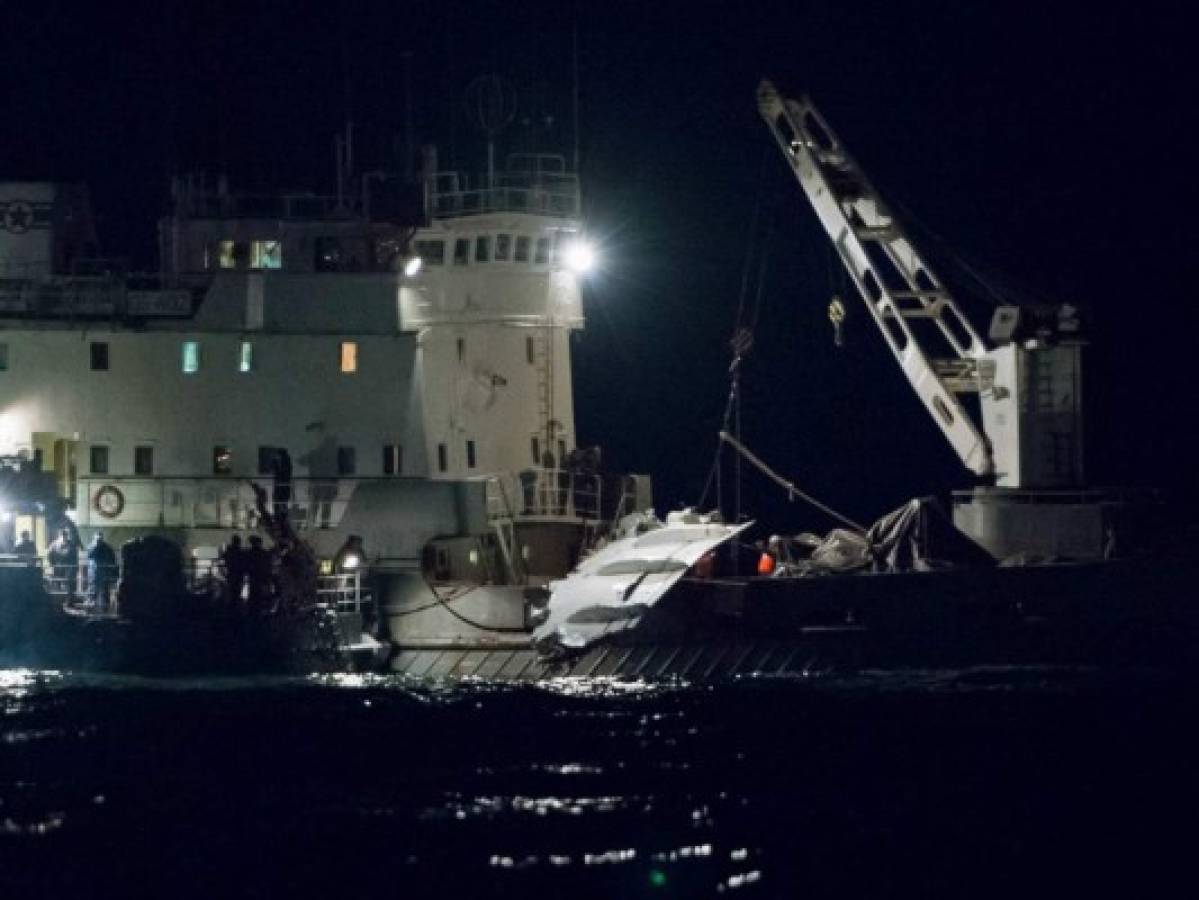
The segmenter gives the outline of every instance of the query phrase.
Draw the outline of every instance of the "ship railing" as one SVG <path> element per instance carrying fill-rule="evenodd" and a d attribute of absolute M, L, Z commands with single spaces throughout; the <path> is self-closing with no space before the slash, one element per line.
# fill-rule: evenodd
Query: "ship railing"
<path fill-rule="evenodd" d="M 525 213 L 563 218 L 578 218 L 580 214 L 580 190 L 577 175 L 535 169 L 530 171 L 511 171 L 496 174 L 490 183 L 472 187 L 461 182 L 458 173 L 436 173 L 427 180 L 427 208 L 431 217 L 440 218 L 507 212 Z"/>
<path fill-rule="evenodd" d="M 85 598 L 93 595 L 92 569 L 84 557 L 74 564 L 60 562 L 51 564 L 40 559 L 27 562 L 27 565 L 34 565 L 42 572 L 44 589 L 49 596 L 58 599 Z M 102 565 L 95 567 L 96 576 L 102 576 L 102 582 L 106 587 L 108 596 L 106 602 L 111 603 L 119 579 L 120 569 L 119 565 Z"/>
<path fill-rule="evenodd" d="M 192 292 L 186 284 L 156 275 L 107 273 L 101 274 L 52 275 L 38 280 L 7 277 L 0 277 L 0 314 L 25 315 L 53 318 L 86 318 L 128 316 L 139 317 L 185 317 L 191 315 L 193 304 Z"/>
<path fill-rule="evenodd" d="M 91 526 L 133 526 L 254 529 L 259 523 L 257 504 L 250 480 L 224 476 L 184 478 L 168 477 L 92 477 L 76 480 L 77 524 Z M 270 476 L 254 480 L 267 490 L 272 510 L 286 511 L 292 526 L 299 531 L 338 527 L 357 484 L 367 479 L 349 477 L 293 478 L 286 487 L 274 486 Z"/>
<path fill-rule="evenodd" d="M 372 604 L 373 598 L 369 589 L 364 585 L 361 571 L 317 575 L 316 604 L 341 613 L 361 613 Z M 219 558 L 188 560 L 184 567 L 185 583 L 188 589 L 194 591 L 210 590 L 214 584 L 226 585 L 228 581 L 225 563 Z M 243 594 L 248 594 L 247 586 L 243 586 Z"/>
<path fill-rule="evenodd" d="M 317 602 L 339 613 L 348 613 L 361 614 L 365 608 L 370 606 L 373 601 L 371 594 L 363 585 L 361 570 L 352 572 L 329 574 L 318 576 Z"/>
<path fill-rule="evenodd" d="M 556 517 L 574 519 L 596 519 L 600 517 L 602 479 L 597 474 L 576 472 L 557 468 L 532 467 L 515 474 L 507 473 L 489 476 L 486 481 L 486 498 L 488 514 L 490 520 Z"/>
<path fill-rule="evenodd" d="M 175 214 L 181 217 L 203 219 L 290 219 L 307 220 L 343 217 L 349 212 L 345 199 L 339 204 L 337 196 L 303 193 L 264 195 L 190 191 L 177 199 Z"/>

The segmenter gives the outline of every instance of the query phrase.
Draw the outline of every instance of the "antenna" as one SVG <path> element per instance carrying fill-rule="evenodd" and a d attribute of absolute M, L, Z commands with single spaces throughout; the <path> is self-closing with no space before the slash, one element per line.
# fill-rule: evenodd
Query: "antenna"
<path fill-rule="evenodd" d="M 512 122 L 516 114 L 517 106 L 515 91 L 510 83 L 494 74 L 477 76 L 468 85 L 465 93 L 466 111 L 473 123 L 487 136 L 487 188 L 494 187 L 494 139 L 496 134 Z"/>
<path fill-rule="evenodd" d="M 414 143 L 411 82 L 412 78 L 412 51 L 406 51 L 401 54 L 403 65 L 404 125 L 405 132 L 403 173 L 406 181 L 411 183 L 413 176 L 414 152 Z"/>
<path fill-rule="evenodd" d="M 578 5 L 577 0 L 572 7 L 572 115 L 573 151 L 572 168 L 574 173 L 579 174 L 579 60 L 578 27 Z"/>

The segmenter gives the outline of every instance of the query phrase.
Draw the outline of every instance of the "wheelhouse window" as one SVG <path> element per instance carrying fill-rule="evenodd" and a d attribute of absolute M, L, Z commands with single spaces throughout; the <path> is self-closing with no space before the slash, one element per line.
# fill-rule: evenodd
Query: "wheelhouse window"
<path fill-rule="evenodd" d="M 250 266 L 254 269 L 282 269 L 282 245 L 280 240 L 257 240 L 250 243 Z"/>
<path fill-rule="evenodd" d="M 95 475 L 104 475 L 109 473 L 109 447 L 106 445 L 91 445 L 89 452 L 89 468 L 91 473 Z"/>
<path fill-rule="evenodd" d="M 215 253 L 217 268 L 222 269 L 236 269 L 247 256 L 247 247 L 244 243 L 231 240 L 222 240 L 215 243 Z"/>
<path fill-rule="evenodd" d="M 536 347 L 534 338 L 531 336 L 526 336 L 526 356 L 528 364 L 532 365 L 535 364 L 536 358 Z"/>
<path fill-rule="evenodd" d="M 485 263 L 490 261 L 490 236 L 478 236 L 475 241 L 475 263 Z"/>
<path fill-rule="evenodd" d="M 476 443 L 472 440 L 466 440 L 466 453 L 467 467 L 472 469 L 476 467 Z"/>
<path fill-rule="evenodd" d="M 213 449 L 213 471 L 214 475 L 228 475 L 232 474 L 233 466 L 232 454 L 230 448 L 226 445 L 215 445 Z"/>
<path fill-rule="evenodd" d="M 547 237 L 540 237 L 536 240 L 535 249 L 534 263 L 540 265 L 548 264 L 550 252 L 550 239 Z"/>
<path fill-rule="evenodd" d="M 395 445 L 384 445 L 383 450 L 382 470 L 384 475 L 398 475 L 402 474 L 403 468 L 403 450 L 402 445 L 397 444 Z"/>
<path fill-rule="evenodd" d="M 247 373 L 252 371 L 253 367 L 253 346 L 251 342 L 247 341 L 241 341 L 239 350 L 238 371 L 242 373 Z"/>
<path fill-rule="evenodd" d="M 107 342 L 91 342 L 90 347 L 90 366 L 93 371 L 105 371 L 109 370 L 109 346 Z"/>
<path fill-rule="evenodd" d="M 495 251 L 495 261 L 508 261 L 510 258 L 512 238 L 510 234 L 501 234 L 496 236 Z"/>
<path fill-rule="evenodd" d="M 514 258 L 516 262 L 528 262 L 530 258 L 530 252 L 531 238 L 526 235 L 520 235 L 516 237 L 515 245 Z"/>
<path fill-rule="evenodd" d="M 7 342 L 0 342 L 0 371 L 7 371 L 8 367 L 8 346 Z"/>
<path fill-rule="evenodd" d="M 355 475 L 357 471 L 356 460 L 356 449 L 352 446 L 342 446 L 337 448 L 337 462 L 338 474 L 342 476 L 351 476 Z"/>
<path fill-rule="evenodd" d="M 446 444 L 442 443 L 438 443 L 438 467 L 440 472 L 446 472 L 448 468 L 448 453 Z"/>
<path fill-rule="evenodd" d="M 139 445 L 134 447 L 134 474 L 140 476 L 149 476 L 154 474 L 154 448 L 150 445 Z"/>
<path fill-rule="evenodd" d="M 530 443 L 531 455 L 534 465 L 540 465 L 541 461 L 540 443 L 538 436 L 533 436 Z"/>
<path fill-rule="evenodd" d="M 357 342 L 348 341 L 340 343 L 340 372 L 347 374 L 351 374 L 357 372 L 358 366 L 358 347 Z"/>
<path fill-rule="evenodd" d="M 423 265 L 434 266 L 442 266 L 445 262 L 445 242 L 441 240 L 424 240 L 415 242 L 415 248 L 417 255 L 421 258 Z"/>
<path fill-rule="evenodd" d="M 200 360 L 199 343 L 196 341 L 185 341 L 182 345 L 182 351 L 181 364 L 183 373 L 188 374 L 194 374 L 198 372 L 200 367 Z"/>
<path fill-rule="evenodd" d="M 464 265 L 468 263 L 469 255 L 470 241 L 466 238 L 460 238 L 455 241 L 454 248 L 454 256 L 453 261 L 455 265 Z"/>

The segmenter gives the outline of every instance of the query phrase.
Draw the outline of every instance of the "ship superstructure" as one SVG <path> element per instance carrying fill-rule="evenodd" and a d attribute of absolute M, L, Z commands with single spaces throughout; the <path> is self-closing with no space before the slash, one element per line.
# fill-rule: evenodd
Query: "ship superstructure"
<path fill-rule="evenodd" d="M 196 558 L 211 556 L 232 531 L 256 527 L 252 480 L 270 484 L 296 526 L 328 557 L 350 532 L 360 535 L 377 567 L 494 582 L 520 582 L 565 571 L 605 507 L 598 477 L 566 463 L 576 460 L 569 335 L 584 325 L 577 274 L 566 262 L 581 237 L 579 184 L 558 156 L 511 156 L 505 169 L 475 183 L 429 165 L 415 180 L 368 173 L 353 193 L 246 196 L 192 177 L 174 182 L 172 213 L 160 222 L 161 272 L 133 276 L 111 260 L 99 259 L 85 191 L 55 184 L 0 184 L 0 454 L 23 456 L 52 476 L 84 539 L 99 528 L 115 543 L 152 532 L 174 538 Z"/>

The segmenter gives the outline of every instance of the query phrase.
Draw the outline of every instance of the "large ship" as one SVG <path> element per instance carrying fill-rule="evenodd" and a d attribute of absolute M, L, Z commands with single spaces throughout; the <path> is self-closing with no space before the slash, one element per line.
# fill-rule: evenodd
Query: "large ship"
<path fill-rule="evenodd" d="M 12 550 L 26 531 L 42 559 L 62 526 L 87 546 L 99 532 L 114 547 L 153 537 L 181 548 L 190 582 L 226 578 L 220 551 L 232 539 L 266 531 L 263 512 L 278 514 L 312 552 L 339 603 L 349 644 L 401 648 L 473 640 L 527 643 L 525 589 L 565 574 L 611 518 L 649 506 L 648 479 L 602 475 L 596 450 L 576 448 L 569 336 L 584 325 L 578 278 L 593 260 L 581 225 L 579 180 L 557 155 L 516 155 L 477 179 L 438 169 L 435 149 L 426 148 L 416 177 L 338 172 L 337 193 L 249 196 L 195 176 L 173 182 L 171 211 L 159 225 L 160 272 L 137 275 L 99 253 L 87 191 L 79 186 L 45 183 L 0 183 L 0 453 L 44 487 L 43 495 L 5 498 L 3 549 Z M 270 493 L 266 512 L 255 499 L 255 484 Z"/>

